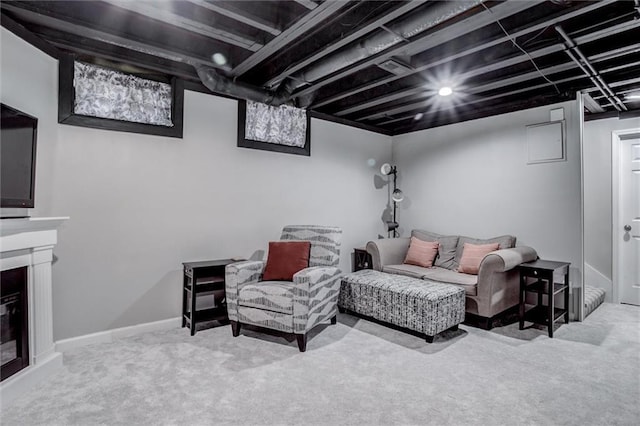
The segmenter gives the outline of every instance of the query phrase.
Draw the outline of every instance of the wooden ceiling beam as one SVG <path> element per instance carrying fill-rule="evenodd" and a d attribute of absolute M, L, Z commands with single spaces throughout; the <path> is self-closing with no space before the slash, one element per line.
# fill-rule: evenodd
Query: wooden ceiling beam
<path fill-rule="evenodd" d="M 456 110 L 461 105 L 450 103 L 447 107 L 431 109 L 427 111 L 423 111 L 423 109 L 432 106 L 432 102 L 429 100 L 414 104 L 411 114 L 404 115 L 400 117 L 395 117 L 385 121 L 376 124 L 374 125 L 382 126 L 414 118 L 417 113 L 423 113 L 422 120 L 431 115 L 435 115 L 445 111 Z M 534 93 L 540 89 L 549 89 L 550 84 L 548 82 L 500 93 L 493 95 L 464 101 L 464 107 L 472 105 L 528 92 L 533 91 Z M 556 84 L 561 84 L 588 78 L 582 74 L 569 77 L 556 81 Z M 384 118 L 383 115 L 378 118 Z"/>
<path fill-rule="evenodd" d="M 318 4 L 310 0 L 293 0 L 297 3 L 305 7 L 310 10 L 311 10 L 315 9 L 318 5 Z"/>
<path fill-rule="evenodd" d="M 600 113 L 605 112 L 605 109 L 587 93 L 583 93 L 583 100 L 585 109 L 591 113 Z"/>
<path fill-rule="evenodd" d="M 536 0 L 529 2 L 502 2 L 491 9 L 493 13 L 485 11 L 467 17 L 459 21 L 435 31 L 426 31 L 413 41 L 395 46 L 349 67 L 318 80 L 301 90 L 294 92 L 293 97 L 308 96 L 322 87 L 363 69 L 382 62 L 396 55 L 411 55 L 434 47 L 451 39 L 473 31 L 495 22 L 495 19 L 503 19 L 530 8 L 543 1 Z"/>
<path fill-rule="evenodd" d="M 533 59 L 537 59 L 552 53 L 563 51 L 565 47 L 561 44 L 555 44 L 530 52 L 526 55 L 522 55 L 477 68 L 455 77 L 462 81 L 496 70 L 510 67 Z M 334 113 L 338 116 L 342 116 L 370 108 L 399 99 L 404 99 L 408 96 L 423 94 L 428 97 L 425 88 L 419 87 L 405 90 L 388 95 L 381 96 L 368 102 L 361 103 Z M 471 94 L 486 91 L 521 82 L 541 76 L 537 71 L 509 78 L 502 78 L 498 81 L 473 88 L 466 92 Z M 627 54 L 636 51 L 636 44 L 631 48 L 626 47 L 592 56 L 591 59 L 599 62 Z M 587 43 L 610 35 L 614 29 L 607 29 L 607 31 L 601 31 L 585 35 L 579 38 L 581 43 Z M 574 62 L 568 62 L 547 68 L 541 71 L 546 75 L 578 67 Z M 364 118 L 375 118 L 383 113 L 370 115 Z M 629 26 L 625 24 L 617 26 L 625 29 Z"/>
<path fill-rule="evenodd" d="M 253 40 L 222 30 L 217 29 L 204 23 L 185 17 L 163 7 L 163 2 L 150 3 L 134 1 L 102 0 L 114 6 L 140 14 L 149 18 L 211 38 L 252 51 L 257 51 L 263 47 L 263 45 Z"/>
<path fill-rule="evenodd" d="M 185 80 L 196 81 L 200 81 L 195 69 L 191 66 L 185 63 L 172 61 L 167 59 L 145 53 L 135 51 L 111 44 L 79 37 L 66 33 L 58 33 L 54 34 L 49 31 L 45 36 L 50 43 L 58 48 L 78 54 L 105 59 L 123 64 L 128 64 L 164 75 L 175 76 Z"/>
<path fill-rule="evenodd" d="M 257 16 L 251 16 L 241 9 L 227 3 L 223 8 L 219 3 L 212 3 L 205 0 L 188 0 L 193 4 L 203 8 L 205 8 L 214 12 L 250 26 L 259 30 L 267 32 L 273 35 L 278 36 L 282 31 L 278 28 L 277 28 L 269 22 Z"/>
<path fill-rule="evenodd" d="M 210 58 L 196 56 L 192 53 L 170 49 L 154 45 L 147 41 L 139 41 L 132 38 L 121 35 L 114 34 L 103 29 L 99 29 L 93 24 L 67 18 L 63 19 L 55 16 L 49 11 L 45 14 L 33 10 L 21 8 L 9 3 L 3 2 L 1 5 L 2 9 L 12 11 L 28 18 L 31 22 L 45 27 L 49 27 L 62 32 L 66 32 L 84 38 L 103 42 L 135 51 L 148 54 L 173 61 L 187 63 L 191 65 L 198 64 L 212 66 Z"/>
<path fill-rule="evenodd" d="M 559 102 L 570 100 L 565 98 L 559 99 L 555 97 L 537 97 L 535 98 L 521 99 L 501 104 L 498 106 L 493 106 L 465 111 L 457 114 L 443 117 L 436 117 L 429 121 L 424 119 L 408 121 L 406 125 L 396 126 L 392 129 L 393 136 L 402 134 L 461 122 L 468 121 L 530 108 L 553 104 Z"/>
<path fill-rule="evenodd" d="M 505 35 L 493 40 L 489 41 L 462 51 L 434 60 L 424 64 L 417 65 L 414 70 L 406 74 L 399 76 L 393 75 L 365 85 L 345 91 L 338 94 L 321 100 L 312 104 L 312 108 L 319 108 L 329 104 L 359 93 L 367 91 L 379 86 L 388 84 L 392 82 L 411 75 L 416 74 L 446 63 L 500 44 L 509 41 L 509 37 Z M 566 14 L 548 21 L 515 31 L 510 36 L 515 39 L 522 36 L 540 31 L 551 25 L 579 16 L 615 2 L 617 0 L 608 0 L 600 2 L 595 2 L 575 11 Z"/>
<path fill-rule="evenodd" d="M 243 74 L 279 50 L 317 25 L 328 19 L 331 15 L 347 5 L 350 2 L 344 1 L 338 1 L 328 0 L 319 5 L 302 17 L 278 36 L 273 39 L 237 66 L 231 70 L 231 76 L 237 77 Z"/>
<path fill-rule="evenodd" d="M 293 74 L 305 67 L 356 40 L 377 29 L 382 25 L 386 24 L 424 4 L 427 0 L 420 0 L 418 1 L 413 1 L 402 4 L 396 9 L 389 12 L 360 28 L 352 33 L 342 37 L 336 42 L 329 45 L 320 51 L 294 64 L 287 66 L 286 70 L 269 80 L 264 84 L 269 87 L 276 85 L 288 76 Z"/>

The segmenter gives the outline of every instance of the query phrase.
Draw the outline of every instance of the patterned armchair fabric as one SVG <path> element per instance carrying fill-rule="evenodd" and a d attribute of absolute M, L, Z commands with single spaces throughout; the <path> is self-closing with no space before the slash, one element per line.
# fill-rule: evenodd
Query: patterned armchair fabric
<path fill-rule="evenodd" d="M 280 240 L 311 241 L 309 267 L 295 274 L 292 282 L 284 281 L 260 281 L 266 261 L 245 261 L 228 265 L 226 269 L 226 296 L 228 313 L 234 336 L 238 335 L 241 324 L 249 324 L 295 334 L 301 351 L 306 350 L 306 333 L 320 323 L 330 320 L 335 324 L 337 312 L 337 302 L 340 289 L 341 272 L 338 268 L 342 230 L 336 227 L 303 225 L 305 226 L 285 226 Z"/>

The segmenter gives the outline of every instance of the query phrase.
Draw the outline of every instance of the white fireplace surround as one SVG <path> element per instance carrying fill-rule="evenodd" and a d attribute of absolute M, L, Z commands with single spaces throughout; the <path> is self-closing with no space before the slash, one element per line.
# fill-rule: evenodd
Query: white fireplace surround
<path fill-rule="evenodd" d="M 3 408 L 7 406 L 18 396 L 26 392 L 62 366 L 62 354 L 56 351 L 53 336 L 52 299 L 52 272 L 53 249 L 57 241 L 57 229 L 68 217 L 45 217 L 41 218 L 16 218 L 0 220 L 0 271 L 28 266 L 28 325 L 29 347 L 29 366 L 0 383 L 0 401 Z"/>

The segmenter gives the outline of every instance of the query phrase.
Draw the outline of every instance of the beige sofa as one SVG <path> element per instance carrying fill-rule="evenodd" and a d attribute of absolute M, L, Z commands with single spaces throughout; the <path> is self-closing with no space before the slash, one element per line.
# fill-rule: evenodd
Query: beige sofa
<path fill-rule="evenodd" d="M 404 275 L 427 280 L 451 284 L 463 287 L 466 295 L 465 299 L 466 313 L 476 317 L 479 326 L 491 330 L 493 320 L 503 312 L 518 305 L 519 301 L 519 274 L 517 268 L 519 264 L 537 259 L 537 253 L 533 248 L 525 246 L 515 247 L 516 238 L 508 235 L 487 239 L 479 239 L 456 235 L 444 235 L 422 230 L 412 230 L 412 236 L 425 241 L 439 241 L 439 250 L 432 269 L 403 263 L 410 245 L 410 238 L 379 239 L 366 244 L 367 252 L 372 256 L 372 269 L 388 273 Z M 483 258 L 477 275 L 473 275 L 457 272 L 463 248 L 465 242 L 475 244 L 499 243 L 499 250 L 491 252 Z"/>

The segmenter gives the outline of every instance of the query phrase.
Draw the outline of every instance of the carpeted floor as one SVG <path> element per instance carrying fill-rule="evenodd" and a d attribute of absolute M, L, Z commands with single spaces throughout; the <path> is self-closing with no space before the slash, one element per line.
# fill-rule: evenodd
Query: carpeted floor
<path fill-rule="evenodd" d="M 107 344 L 96 344 L 64 353 L 65 368 L 31 393 L 20 398 L 2 414 L 2 425 L 219 425 L 223 424 L 398 425 L 635 425 L 640 417 L 640 307 L 605 303 L 582 323 L 562 324 L 550 340 L 544 329 L 532 328 L 520 331 L 516 323 L 488 331 L 465 326 L 439 337 L 430 345 L 419 337 L 348 315 L 340 315 L 337 326 L 321 326 L 309 339 L 307 353 L 299 353 L 295 341 L 248 330 L 233 339 L 229 325 L 200 331 L 192 338 L 186 329 L 149 333 Z"/>

